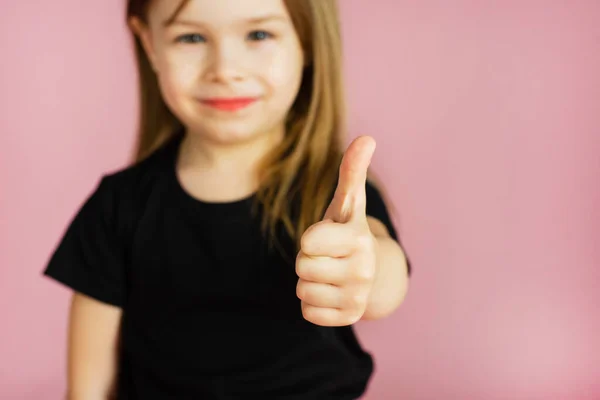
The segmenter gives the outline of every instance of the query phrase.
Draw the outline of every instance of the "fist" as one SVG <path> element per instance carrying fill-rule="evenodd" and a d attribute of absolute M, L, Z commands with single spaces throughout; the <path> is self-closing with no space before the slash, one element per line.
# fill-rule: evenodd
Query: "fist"
<path fill-rule="evenodd" d="M 309 227 L 301 238 L 301 247 L 296 260 L 296 272 L 299 278 L 297 286 L 297 295 L 301 301 L 302 312 L 305 319 L 315 324 L 323 326 L 341 326 L 350 325 L 360 320 L 367 307 L 376 272 L 376 249 L 377 243 L 369 228 L 366 215 L 366 196 L 365 189 L 368 169 L 375 147 L 375 141 L 369 137 L 359 137 L 351 144 L 345 153 L 341 164 L 338 185 L 331 203 L 327 209 L 323 220 Z"/>

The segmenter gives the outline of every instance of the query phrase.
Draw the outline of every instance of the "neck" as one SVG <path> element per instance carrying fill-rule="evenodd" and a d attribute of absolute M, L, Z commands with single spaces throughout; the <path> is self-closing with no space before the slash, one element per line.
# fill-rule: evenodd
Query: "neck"
<path fill-rule="evenodd" d="M 258 135 L 250 140 L 236 143 L 224 143 L 211 140 L 203 135 L 188 131 L 181 145 L 178 161 L 178 172 L 188 190 L 194 193 L 198 198 L 217 201 L 225 201 L 245 197 L 255 192 L 258 188 L 258 167 L 263 159 L 283 138 L 283 130 L 270 133 Z"/>
<path fill-rule="evenodd" d="M 181 146 L 180 160 L 182 164 L 192 167 L 212 170 L 216 172 L 221 171 L 228 172 L 241 171 L 256 171 L 256 168 L 263 158 L 276 146 L 280 143 L 283 137 L 283 132 L 276 131 L 268 134 L 264 134 L 246 141 L 235 143 L 220 143 L 204 137 L 200 134 L 196 134 L 189 132 L 185 137 Z"/>

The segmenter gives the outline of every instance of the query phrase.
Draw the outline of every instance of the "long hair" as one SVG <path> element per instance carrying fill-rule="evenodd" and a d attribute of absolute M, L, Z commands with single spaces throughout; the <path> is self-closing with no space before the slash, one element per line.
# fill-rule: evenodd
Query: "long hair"
<path fill-rule="evenodd" d="M 297 97 L 287 116 L 284 140 L 265 157 L 259 169 L 260 186 L 256 197 L 263 210 L 262 228 L 270 236 L 272 245 L 280 222 L 298 247 L 301 236 L 308 227 L 322 218 L 336 184 L 344 143 L 345 100 L 343 91 L 341 42 L 339 20 L 336 0 L 284 0 L 303 48 L 306 61 L 301 84 Z M 180 131 L 181 124 L 168 108 L 162 98 L 157 79 L 139 39 L 135 38 L 140 81 L 141 111 L 135 158 L 136 162 L 143 159 L 159 148 L 176 132 Z M 129 0 L 127 13 L 129 18 L 135 16 L 145 21 L 149 0 Z M 188 0 L 182 0 L 176 14 L 184 7 Z"/>

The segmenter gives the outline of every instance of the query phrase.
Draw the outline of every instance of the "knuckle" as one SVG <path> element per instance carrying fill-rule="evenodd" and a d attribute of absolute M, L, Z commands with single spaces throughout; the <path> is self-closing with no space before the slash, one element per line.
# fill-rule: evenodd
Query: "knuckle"
<path fill-rule="evenodd" d="M 309 265 L 308 261 L 305 257 L 299 256 L 296 261 L 296 265 L 295 270 L 297 276 L 302 279 L 306 280 L 310 280 Z"/>
<path fill-rule="evenodd" d="M 300 242 L 301 251 L 306 252 L 309 250 L 310 246 L 310 236 L 308 231 L 302 235 Z"/>
<path fill-rule="evenodd" d="M 336 321 L 334 317 L 328 313 L 326 310 L 311 306 L 307 305 L 303 305 L 302 310 L 302 314 L 304 319 L 316 325 L 323 326 L 334 326 L 339 325 L 339 321 Z"/>
<path fill-rule="evenodd" d="M 347 325 L 352 325 L 360 321 L 360 320 L 362 316 L 361 314 L 353 314 L 349 316 L 347 320 Z"/>
<path fill-rule="evenodd" d="M 325 221 L 321 221 L 313 225 L 308 228 L 301 237 L 300 242 L 300 247 L 302 251 L 309 255 L 316 254 L 320 251 L 323 243 L 323 239 L 328 237 L 329 228 L 330 224 Z"/>
<path fill-rule="evenodd" d="M 296 288 L 296 294 L 299 299 L 304 300 L 305 300 L 306 296 L 306 288 L 302 280 L 299 280 L 299 281 Z"/>
<path fill-rule="evenodd" d="M 371 282 L 374 278 L 374 276 L 375 272 L 373 267 L 369 265 L 361 264 L 359 264 L 355 269 L 355 276 L 358 282 L 364 283 Z"/>
<path fill-rule="evenodd" d="M 311 322 L 316 322 L 315 317 L 315 308 L 308 306 L 304 305 L 302 308 L 302 314 L 305 319 Z"/>
<path fill-rule="evenodd" d="M 374 245 L 374 240 L 371 234 L 361 234 L 356 237 L 356 247 L 361 250 L 365 251 L 369 251 L 373 249 Z"/>
<path fill-rule="evenodd" d="M 303 318 L 304 318 L 308 320 L 309 318 L 309 313 L 306 306 L 303 303 L 301 309 L 301 310 Z"/>
<path fill-rule="evenodd" d="M 312 254 L 313 251 L 316 244 L 315 237 L 315 226 L 311 226 L 305 232 L 302 236 L 300 242 L 300 246 L 303 252 L 307 253 L 308 254 Z"/>
<path fill-rule="evenodd" d="M 353 310 L 362 308 L 366 301 L 365 296 L 363 293 L 358 292 L 356 293 L 352 293 L 348 298 L 348 302 L 349 308 Z"/>

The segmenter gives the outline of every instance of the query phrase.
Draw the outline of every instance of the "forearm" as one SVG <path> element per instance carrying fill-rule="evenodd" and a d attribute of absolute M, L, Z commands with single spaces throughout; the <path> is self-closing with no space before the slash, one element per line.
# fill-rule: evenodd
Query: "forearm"
<path fill-rule="evenodd" d="M 109 389 L 102 386 L 95 386 L 89 385 L 86 387 L 72 387 L 76 385 L 69 385 L 72 386 L 68 391 L 66 396 L 66 400 L 116 400 L 116 393 L 114 390 L 114 385 Z"/>
<path fill-rule="evenodd" d="M 66 400 L 113 400 L 117 398 L 112 394 L 106 394 L 102 395 L 102 394 L 97 395 L 81 394 L 74 394 L 68 393 L 66 396 Z"/>
<path fill-rule="evenodd" d="M 118 353 L 120 324 L 122 313 L 120 308 L 100 302 L 94 299 L 81 294 L 75 293 L 73 297 L 70 314 L 69 333 L 67 387 L 67 400 L 111 400 L 116 381 L 118 364 Z"/>
<path fill-rule="evenodd" d="M 376 237 L 377 245 L 377 263 L 376 274 L 366 310 L 362 318 L 364 320 L 374 320 L 386 317 L 393 313 L 402 303 L 406 295 L 408 288 L 408 272 L 407 261 L 404 252 L 396 241 L 388 236 L 381 236 Z"/>
<path fill-rule="evenodd" d="M 92 379 L 82 379 L 79 377 L 74 379 L 72 377 L 70 380 L 66 397 L 66 400 L 112 400 L 116 399 L 115 384 L 116 377 L 112 379 L 110 383 L 101 384 L 101 381 Z"/>

